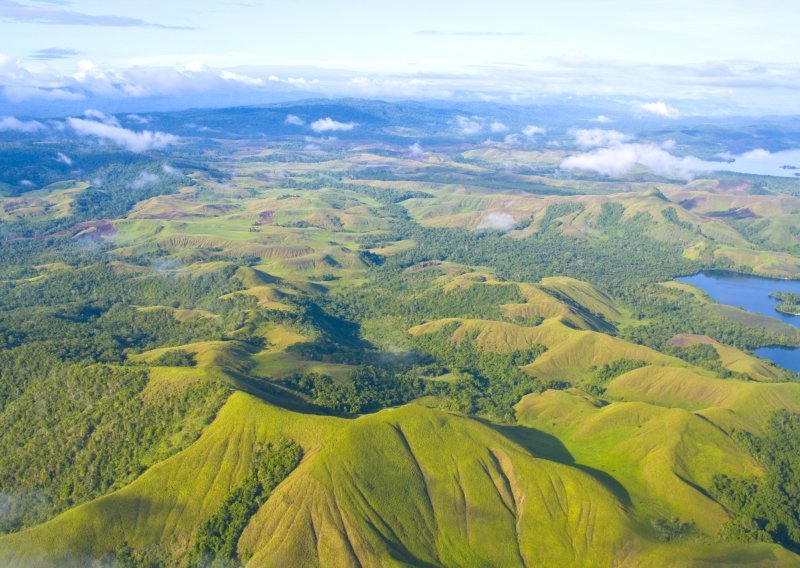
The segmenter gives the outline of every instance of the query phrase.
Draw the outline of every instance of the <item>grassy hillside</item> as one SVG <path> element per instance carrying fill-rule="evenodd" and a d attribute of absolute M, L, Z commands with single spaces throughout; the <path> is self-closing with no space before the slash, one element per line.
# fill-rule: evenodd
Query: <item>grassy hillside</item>
<path fill-rule="evenodd" d="M 721 305 L 675 278 L 710 269 L 800 278 L 800 181 L 710 174 L 703 180 L 668 179 L 638 167 L 620 180 L 559 170 L 559 163 L 580 150 L 564 124 L 539 137 L 463 137 L 457 118 L 498 111 L 509 128 L 524 129 L 520 108 L 472 105 L 446 110 L 414 104 L 315 101 L 304 104 L 152 115 L 152 127 L 181 134 L 179 144 L 157 152 L 137 154 L 75 143 L 65 131 L 40 144 L 22 134 L 0 148 L 5 177 L 0 193 L 0 566 L 206 566 L 219 553 L 212 566 L 633 566 L 800 565 L 800 520 L 795 507 L 800 388 L 796 375 L 752 355 L 760 346 L 797 346 L 799 330 L 776 319 Z M 317 112 L 359 124 L 333 137 L 306 138 L 297 124 L 284 124 L 288 112 L 310 123 Z M 675 155 L 692 153 L 687 132 L 664 128 L 657 141 L 679 140 Z M 55 148 L 63 146 L 75 167 L 56 166 Z"/>
<path fill-rule="evenodd" d="M 241 393 L 233 396 L 201 438 L 190 448 L 154 467 L 126 488 L 66 513 L 45 524 L 0 539 L 0 557 L 6 565 L 75 565 L 117 550 L 121 543 L 176 559 L 188 548 L 195 528 L 219 507 L 226 493 L 243 480 L 257 447 L 287 437 L 302 445 L 307 456 L 250 521 L 239 543 L 239 553 L 254 565 L 282 565 L 287 560 L 335 565 L 429 564 L 434 565 L 472 564 L 535 565 L 568 563 L 574 565 L 650 562 L 660 565 L 699 562 L 738 553 L 769 563 L 791 559 L 774 546 L 754 545 L 750 547 L 707 545 L 694 539 L 661 545 L 629 516 L 629 506 L 599 480 L 581 468 L 535 456 L 494 429 L 478 422 L 414 405 L 351 421 L 287 412 Z"/>

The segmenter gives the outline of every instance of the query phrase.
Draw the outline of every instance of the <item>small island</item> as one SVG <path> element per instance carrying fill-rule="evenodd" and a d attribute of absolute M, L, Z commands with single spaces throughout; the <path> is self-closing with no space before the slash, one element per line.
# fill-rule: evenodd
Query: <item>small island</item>
<path fill-rule="evenodd" d="M 774 308 L 780 312 L 789 315 L 796 316 L 800 315 L 800 294 L 788 292 L 777 292 L 770 294 L 770 297 L 777 299 L 780 303 Z"/>

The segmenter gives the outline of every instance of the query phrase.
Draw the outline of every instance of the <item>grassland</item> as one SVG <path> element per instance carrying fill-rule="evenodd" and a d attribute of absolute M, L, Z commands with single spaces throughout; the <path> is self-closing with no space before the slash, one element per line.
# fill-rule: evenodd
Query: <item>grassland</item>
<path fill-rule="evenodd" d="M 734 269 L 781 277 L 800 277 L 796 245 L 798 197 L 755 194 L 747 184 L 731 188 L 714 180 L 593 180 L 544 175 L 564 158 L 564 149 L 515 149 L 501 143 L 442 145 L 419 157 L 383 144 L 325 142 L 317 149 L 293 138 L 266 148 L 263 141 L 222 140 L 184 148 L 183 172 L 110 218 L 76 221 L 78 200 L 97 188 L 88 181 L 68 181 L 0 199 L 0 223 L 33 223 L 25 239 L 9 240 L 0 282 L 0 356 L 26 347 L 96 370 L 101 363 L 138 373 L 146 383 L 136 395 L 145 406 L 179 398 L 201 381 L 212 381 L 227 398 L 211 422 L 198 422 L 214 412 L 187 413 L 190 427 L 161 442 L 158 459 L 63 510 L 0 536 L 0 565 L 81 566 L 96 562 L 185 566 L 199 529 L 245 481 L 267 445 L 292 440 L 303 449 L 303 459 L 250 518 L 236 544 L 238 561 L 249 566 L 623 566 L 800 565 L 789 545 L 727 539 L 732 510 L 713 496 L 717 476 L 764 480 L 767 468 L 740 440 L 761 435 L 774 411 L 800 412 L 800 385 L 791 374 L 751 354 L 750 349 L 774 340 L 797 342 L 797 331 L 771 318 L 716 304 L 696 288 L 665 280 L 705 267 Z M 33 389 L 19 371 L 0 357 L 0 418 L 6 418 Z M 363 395 L 361 410 L 344 411 L 338 401 Z M 140 172 L 134 169 L 118 175 L 127 191 Z M 709 359 L 698 362 L 685 354 L 692 348 L 706 349 Z M 150 163 L 147 171 L 165 177 L 170 170 Z"/>

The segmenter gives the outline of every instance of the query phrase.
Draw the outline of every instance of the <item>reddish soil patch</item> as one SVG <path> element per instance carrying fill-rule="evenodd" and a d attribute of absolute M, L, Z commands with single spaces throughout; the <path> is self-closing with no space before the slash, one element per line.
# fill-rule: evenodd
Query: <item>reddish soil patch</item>
<path fill-rule="evenodd" d="M 274 215 L 275 217 L 274 211 L 266 210 L 268 211 L 262 211 L 259 215 L 259 225 L 263 225 L 270 224 L 274 222 Z"/>
<path fill-rule="evenodd" d="M 186 213 L 173 211 L 173 212 L 137 215 L 135 218 L 148 219 L 169 220 L 173 220 L 179 218 L 191 217 L 192 215 Z"/>
<path fill-rule="evenodd" d="M 720 180 L 717 184 L 717 189 L 721 191 L 732 192 L 743 192 L 745 193 L 749 192 L 753 185 L 749 182 L 745 182 L 737 180 Z"/>
<path fill-rule="evenodd" d="M 427 261 L 419 263 L 404 270 L 404 272 L 409 273 L 417 272 L 426 268 L 433 267 L 437 267 L 442 265 L 442 262 L 433 260 L 434 261 Z"/>
<path fill-rule="evenodd" d="M 667 344 L 674 347 L 687 347 L 700 344 L 712 344 L 714 343 L 713 339 L 707 336 L 703 335 L 681 334 L 677 334 L 668 340 Z"/>
<path fill-rule="evenodd" d="M 68 234 L 77 230 L 79 234 L 75 235 L 72 239 L 87 239 L 98 240 L 104 238 L 110 237 L 117 234 L 115 227 L 108 220 L 98 220 L 79 223 L 72 227 L 67 233 Z"/>
<path fill-rule="evenodd" d="M 743 207 L 735 210 L 728 211 L 710 212 L 706 214 L 707 217 L 718 218 L 745 219 L 748 218 L 754 218 L 758 216 L 755 213 L 747 207 Z"/>

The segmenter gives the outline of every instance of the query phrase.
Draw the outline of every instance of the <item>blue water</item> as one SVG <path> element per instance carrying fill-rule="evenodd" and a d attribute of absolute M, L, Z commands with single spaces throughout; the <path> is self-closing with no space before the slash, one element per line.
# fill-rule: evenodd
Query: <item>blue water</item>
<path fill-rule="evenodd" d="M 778 301 L 768 295 L 775 292 L 792 292 L 800 294 L 800 281 L 790 280 L 779 280 L 721 272 L 707 272 L 688 277 L 681 278 L 677 280 L 701 289 L 717 302 L 779 319 L 792 326 L 800 328 L 800 317 L 783 314 L 775 310 Z M 800 350 L 770 347 L 755 350 L 758 356 L 772 361 L 784 368 L 800 372 Z"/>
<path fill-rule="evenodd" d="M 733 157 L 734 161 L 720 166 L 718 170 L 783 177 L 800 177 L 800 150 L 795 149 L 772 153 L 761 150 L 757 150 Z"/>

